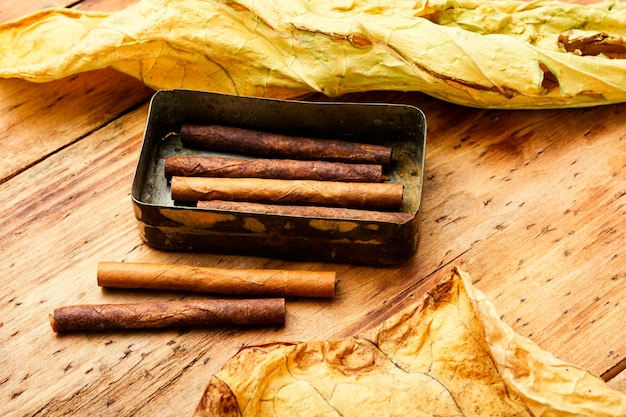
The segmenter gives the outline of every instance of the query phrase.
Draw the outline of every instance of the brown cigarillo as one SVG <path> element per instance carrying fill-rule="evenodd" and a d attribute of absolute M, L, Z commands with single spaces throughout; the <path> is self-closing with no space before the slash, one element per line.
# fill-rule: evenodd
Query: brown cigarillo
<path fill-rule="evenodd" d="M 221 200 L 244 201 L 277 204 L 298 204 L 354 208 L 392 210 L 398 210 L 402 204 L 403 192 L 403 185 L 395 183 L 352 183 L 332 181 L 294 180 L 263 179 L 255 178 L 220 178 L 198 177 L 182 177 L 174 176 L 171 181 L 171 192 L 173 200 L 178 201 Z"/>
<path fill-rule="evenodd" d="M 78 305 L 56 308 L 49 318 L 52 329 L 56 332 L 83 331 L 97 331 L 117 329 L 150 329 L 180 327 L 284 324 L 285 316 L 285 300 L 278 298 L 269 298 L 265 299 L 217 300 L 200 300 L 138 303 L 134 304 L 112 304 Z"/>
<path fill-rule="evenodd" d="M 391 163 L 392 151 L 391 147 L 369 144 L 327 139 L 319 139 L 284 135 L 226 126 L 183 124 L 180 133 L 181 142 L 185 145 L 252 155 L 259 155 L 282 158 L 305 159 L 336 161 L 355 163 L 378 164 L 388 167 Z"/>
<path fill-rule="evenodd" d="M 263 204 L 259 203 L 228 201 L 218 200 L 197 201 L 197 207 L 201 208 L 253 213 L 278 215 L 333 219 L 359 220 L 377 222 L 386 222 L 400 224 L 411 220 L 414 216 L 412 213 L 365 210 L 335 207 L 303 206 Z"/>
<path fill-rule="evenodd" d="M 236 178 L 241 177 L 285 179 L 304 179 L 328 181 L 367 182 L 382 182 L 386 179 L 383 174 L 381 165 L 365 164 L 351 164 L 336 162 L 305 160 L 279 159 L 263 159 L 253 158 L 249 159 L 211 156 L 172 156 L 165 159 L 165 175 L 168 179 L 174 176 L 191 176 L 224 177 Z"/>
<path fill-rule="evenodd" d="M 214 293 L 223 294 L 284 297 L 291 296 L 316 297 L 333 297 L 336 280 L 336 275 L 334 271 L 279 270 L 265 269 L 227 269 L 191 266 L 176 264 L 163 264 L 116 262 L 99 262 L 97 275 L 98 285 L 103 287 L 157 289 Z"/>

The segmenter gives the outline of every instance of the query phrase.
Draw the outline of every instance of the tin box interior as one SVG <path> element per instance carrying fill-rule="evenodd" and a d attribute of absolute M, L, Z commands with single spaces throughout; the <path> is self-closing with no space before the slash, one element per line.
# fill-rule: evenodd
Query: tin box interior
<path fill-rule="evenodd" d="M 420 229 L 420 209 L 426 133 L 426 122 L 423 113 L 417 107 L 406 105 L 292 101 L 234 96 L 186 90 L 164 90 L 156 93 L 152 99 L 142 147 L 132 188 L 132 198 L 141 236 L 152 247 L 165 250 L 222 253 L 298 260 L 378 265 L 396 264 L 410 258 L 417 249 Z M 404 184 L 404 195 L 401 211 L 412 215 L 410 220 L 403 223 L 274 215 L 205 209 L 175 204 L 171 197 L 170 185 L 164 174 L 164 159 L 173 155 L 218 154 L 214 152 L 184 148 L 177 134 L 183 123 L 226 125 L 292 135 L 379 144 L 393 147 L 393 162 L 388 174 L 390 181 Z M 223 156 L 242 156 L 219 153 Z"/>

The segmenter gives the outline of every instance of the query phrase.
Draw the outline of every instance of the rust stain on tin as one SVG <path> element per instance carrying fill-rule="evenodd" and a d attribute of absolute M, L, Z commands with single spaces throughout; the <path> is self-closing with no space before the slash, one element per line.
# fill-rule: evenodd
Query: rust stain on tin
<path fill-rule="evenodd" d="M 260 221 L 254 218 L 250 217 L 245 217 L 247 218 L 244 218 L 243 228 L 250 231 L 255 232 L 261 233 L 266 231 L 266 226 Z"/>
<path fill-rule="evenodd" d="M 317 219 L 309 221 L 309 226 L 315 229 L 326 231 L 338 231 L 343 233 L 352 231 L 358 227 L 358 223 L 352 222 L 339 222 L 330 220 Z"/>
<path fill-rule="evenodd" d="M 236 216 L 232 214 L 221 213 L 203 212 L 187 210 L 160 209 L 160 214 L 169 219 L 184 225 L 202 228 L 211 228 L 216 224 L 222 222 L 236 221 Z"/>

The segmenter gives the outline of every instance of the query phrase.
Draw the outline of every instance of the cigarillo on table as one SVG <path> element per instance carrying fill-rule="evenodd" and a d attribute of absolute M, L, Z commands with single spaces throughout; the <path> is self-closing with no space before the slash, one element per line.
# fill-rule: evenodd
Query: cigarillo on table
<path fill-rule="evenodd" d="M 291 136 L 226 126 L 183 124 L 180 133 L 180 137 L 183 144 L 208 149 L 234 152 L 244 154 L 259 155 L 284 158 L 338 161 L 351 163 L 378 164 L 386 167 L 391 164 L 392 148 L 385 146 L 345 141 Z"/>
<path fill-rule="evenodd" d="M 362 182 L 382 182 L 388 179 L 383 174 L 381 165 L 367 164 L 350 164 L 346 163 L 308 160 L 274 159 L 252 158 L 248 159 L 228 157 L 208 156 L 170 156 L 165 159 L 164 168 L 166 178 L 174 176 L 202 176 L 206 177 L 235 178 L 247 177 L 251 178 L 284 179 L 305 179 L 325 181 Z"/>
<path fill-rule="evenodd" d="M 221 178 L 199 177 L 185 177 L 173 176 L 171 182 L 171 191 L 172 199 L 176 201 L 189 202 L 204 200 L 221 200 L 244 201 L 275 204 L 302 204 L 354 208 L 390 210 L 397 210 L 401 207 L 403 196 L 403 185 L 398 183 L 353 183 L 332 181 L 264 179 L 256 178 Z"/>
<path fill-rule="evenodd" d="M 54 332 L 86 331 L 98 331 L 120 329 L 156 329 L 161 328 L 184 327 L 243 325 L 266 325 L 285 324 L 285 300 L 280 298 L 267 298 L 265 299 L 220 300 L 200 300 L 157 302 L 149 302 L 130 304 L 111 304 L 77 305 L 57 308 L 49 317 L 50 323 Z"/>
<path fill-rule="evenodd" d="M 123 262 L 99 262 L 97 274 L 98 285 L 102 287 L 160 289 L 238 295 L 281 297 L 297 296 L 308 297 L 333 297 L 336 280 L 335 271 L 276 270 L 268 269 L 227 269 L 191 266 L 178 264 L 135 263 Z"/>

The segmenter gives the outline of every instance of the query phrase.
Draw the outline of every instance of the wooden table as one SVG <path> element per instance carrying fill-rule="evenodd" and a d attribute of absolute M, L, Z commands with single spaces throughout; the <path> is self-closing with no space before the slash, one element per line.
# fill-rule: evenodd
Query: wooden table
<path fill-rule="evenodd" d="M 463 108 L 416 93 L 367 93 L 344 98 L 357 101 L 379 101 L 414 104 L 424 111 L 429 125 L 422 208 L 423 226 L 418 254 L 404 264 L 386 268 L 294 262 L 238 256 L 165 252 L 152 249 L 140 240 L 130 200 L 130 190 L 152 91 L 135 80 L 110 70 L 101 70 L 41 85 L 18 80 L 0 80 L 0 185 L 2 261 L 0 265 L 0 415 L 191 415 L 210 377 L 242 346 L 277 340 L 309 340 L 352 335 L 374 325 L 416 300 L 455 266 L 467 270 L 513 328 L 566 361 L 580 365 L 603 377 L 613 388 L 626 392 L 626 255 L 623 250 L 626 233 L 626 105 L 567 110 L 500 111 Z M 96 285 L 96 268 L 99 261 L 156 262 L 239 268 L 295 268 L 336 271 L 339 281 L 333 301 L 289 300 L 286 327 L 250 330 L 235 328 L 94 333 L 59 336 L 52 332 L 47 317 L 56 307 L 73 304 L 181 299 L 190 295 L 171 292 L 104 290 Z M 8 2 L 0 2 L 0 19 L 7 20 L 52 3 L 63 6 L 70 1 Z M 133 1 L 85 0 L 76 7 L 98 10 L 118 10 Z"/>

